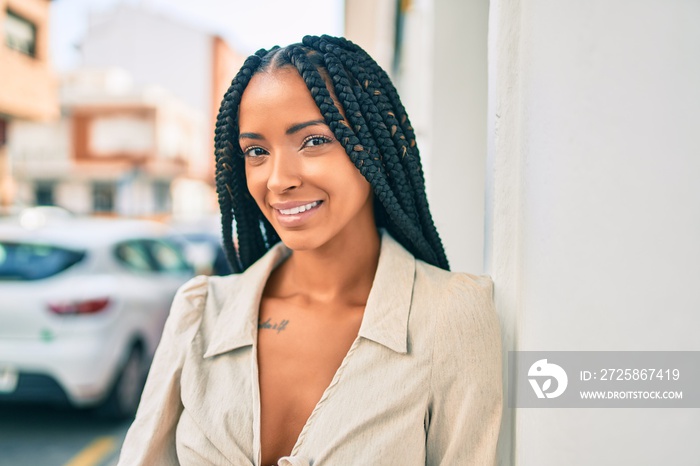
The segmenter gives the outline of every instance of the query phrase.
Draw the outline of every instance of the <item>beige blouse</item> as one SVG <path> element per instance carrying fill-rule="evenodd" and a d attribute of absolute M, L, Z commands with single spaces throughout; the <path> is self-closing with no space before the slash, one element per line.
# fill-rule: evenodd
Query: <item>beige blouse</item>
<path fill-rule="evenodd" d="M 492 283 L 490 278 L 447 272 L 416 259 L 385 231 L 382 236 L 378 267 L 357 337 L 303 428 L 290 455 L 279 460 L 278 466 L 417 465 L 494 465 L 502 405 L 500 336 L 498 320 L 492 302 Z M 223 277 L 198 277 L 185 284 L 177 294 L 150 372 L 137 415 L 126 437 L 119 466 L 198 465 L 260 466 L 260 410 L 256 350 L 258 312 L 262 291 L 272 270 L 291 252 L 280 243 L 242 274 Z"/>

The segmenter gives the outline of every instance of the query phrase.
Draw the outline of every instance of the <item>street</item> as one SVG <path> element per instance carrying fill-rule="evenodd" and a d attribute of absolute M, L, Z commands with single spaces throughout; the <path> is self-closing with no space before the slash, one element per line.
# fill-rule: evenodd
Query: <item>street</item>
<path fill-rule="evenodd" d="M 45 406 L 11 405 L 0 404 L 0 466 L 111 466 L 115 465 L 122 442 L 131 421 L 113 421 L 100 418 L 88 411 L 79 411 Z"/>

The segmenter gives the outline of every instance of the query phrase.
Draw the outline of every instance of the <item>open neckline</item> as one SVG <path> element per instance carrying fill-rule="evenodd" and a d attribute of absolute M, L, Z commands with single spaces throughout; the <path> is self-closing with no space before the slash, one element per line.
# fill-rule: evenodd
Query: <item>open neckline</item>
<path fill-rule="evenodd" d="M 304 424 L 300 432 L 290 453 L 278 459 L 274 466 L 278 463 L 281 458 L 297 456 L 306 436 L 319 412 L 336 387 L 351 355 L 357 347 L 361 338 L 358 329 L 358 333 L 333 376 L 330 383 L 324 390 Z M 254 427 L 254 437 L 256 456 L 256 466 L 267 466 L 262 464 L 261 420 L 261 396 L 258 357 L 258 332 L 255 332 L 255 337 L 252 348 L 253 389 L 255 397 L 255 418 L 253 423 Z M 258 316 L 260 306 L 258 306 Z"/>
<path fill-rule="evenodd" d="M 388 286 L 388 267 L 398 267 L 398 272 L 393 269 L 390 277 L 408 280 L 412 283 L 415 264 L 414 258 L 406 251 L 386 232 L 382 231 L 379 260 L 357 334 L 332 378 L 306 420 L 289 454 L 278 459 L 298 456 L 305 440 L 327 401 L 334 392 L 352 356 L 359 346 L 361 338 L 376 342 L 395 352 L 403 354 L 407 353 L 406 342 L 406 320 L 412 292 L 412 284 L 408 294 L 404 293 L 389 302 L 377 298 L 376 286 Z M 252 338 L 246 343 L 251 344 L 251 380 L 253 400 L 253 458 L 256 466 L 261 466 L 262 457 L 261 426 L 261 402 L 260 379 L 258 359 L 258 344 L 259 330 L 257 326 L 264 291 L 267 281 L 274 270 L 286 260 L 291 251 L 276 260 L 267 270 L 264 285 L 257 287 L 257 296 L 245 304 L 250 306 L 247 318 Z M 376 313 L 382 314 L 383 322 L 377 323 Z M 387 323 L 386 315 L 394 316 Z M 410 257 L 410 263 L 403 258 Z"/>

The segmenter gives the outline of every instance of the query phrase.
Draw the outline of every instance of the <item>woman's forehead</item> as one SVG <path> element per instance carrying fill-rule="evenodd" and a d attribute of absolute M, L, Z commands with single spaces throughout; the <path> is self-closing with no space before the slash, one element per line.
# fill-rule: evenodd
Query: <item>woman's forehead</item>
<path fill-rule="evenodd" d="M 281 67 L 274 67 L 258 71 L 258 72 L 253 75 L 244 93 L 245 94 L 251 86 L 261 86 L 277 85 L 281 83 L 284 85 L 288 85 L 292 82 L 297 81 L 305 84 L 300 74 L 296 68 L 290 65 L 286 65 Z"/>
<path fill-rule="evenodd" d="M 239 124 L 243 126 L 252 120 L 287 112 L 292 114 L 296 113 L 300 114 L 321 116 L 321 113 L 306 83 L 295 67 L 291 66 L 284 66 L 260 71 L 253 76 L 242 95 L 239 110 Z M 336 107 L 344 115 L 341 103 L 336 100 L 334 93 L 327 88 Z"/>
<path fill-rule="evenodd" d="M 308 99 L 313 101 L 311 94 L 302 77 L 295 68 L 287 67 L 282 68 L 262 71 L 257 73 L 252 77 L 241 98 L 241 107 L 252 101 L 259 104 L 262 101 L 270 101 L 271 104 L 277 103 L 281 105 L 284 101 L 292 98 L 299 99 Z"/>
<path fill-rule="evenodd" d="M 301 119 L 323 119 L 322 115 L 304 81 L 295 69 L 285 68 L 261 72 L 253 76 L 242 96 L 239 111 L 239 124 L 241 132 L 256 131 L 273 126 L 275 122 L 289 121 Z"/>

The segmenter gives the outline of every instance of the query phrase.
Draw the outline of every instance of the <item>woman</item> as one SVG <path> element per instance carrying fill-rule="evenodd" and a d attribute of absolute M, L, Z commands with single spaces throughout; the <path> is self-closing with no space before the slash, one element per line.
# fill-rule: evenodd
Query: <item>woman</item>
<path fill-rule="evenodd" d="M 216 128 L 217 186 L 222 214 L 224 246 L 236 274 L 226 277 L 199 277 L 180 288 L 145 388 L 139 412 L 124 442 L 121 465 L 438 465 L 481 465 L 494 463 L 501 411 L 500 337 L 488 278 L 447 272 L 448 263 L 428 208 L 418 151 L 408 117 L 389 78 L 363 50 L 343 38 L 305 37 L 302 43 L 257 53 L 246 61 L 223 99 Z M 232 239 L 235 219 L 237 244 Z"/>

